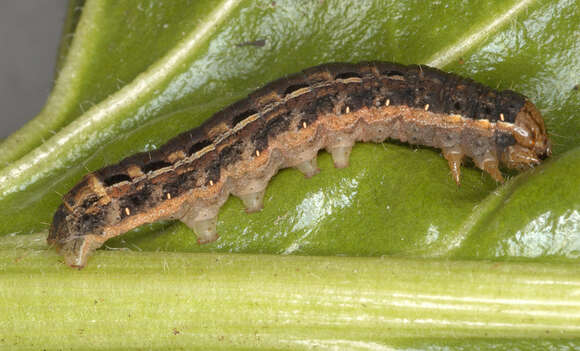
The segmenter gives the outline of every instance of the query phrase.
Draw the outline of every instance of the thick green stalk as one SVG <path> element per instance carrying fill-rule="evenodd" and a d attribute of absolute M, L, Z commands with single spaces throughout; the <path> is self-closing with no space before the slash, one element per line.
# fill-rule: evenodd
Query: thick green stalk
<path fill-rule="evenodd" d="M 74 36 L 81 17 L 86 0 L 69 0 L 66 12 L 65 20 L 62 29 L 61 40 L 58 48 L 57 57 L 57 61 L 55 67 L 55 77 L 56 77 L 65 64 L 67 56 L 71 47 Z"/>
<path fill-rule="evenodd" d="M 269 349 L 276 348 L 307 349 L 317 345 L 322 348 L 373 348 L 389 346 L 417 346 L 423 342 L 438 344 L 444 338 L 481 338 L 524 339 L 540 337 L 570 338 L 580 336 L 580 275 L 577 266 L 567 264 L 505 263 L 374 258 L 166 253 L 122 252 L 98 251 L 88 267 L 80 271 L 65 267 L 53 251 L 3 248 L 0 252 L 0 321 L 0 345 L 14 349 L 36 348 L 53 349 L 83 348 L 90 344 L 93 349 L 183 347 L 190 349 Z M 545 345 L 545 341 L 528 341 L 535 348 Z"/>

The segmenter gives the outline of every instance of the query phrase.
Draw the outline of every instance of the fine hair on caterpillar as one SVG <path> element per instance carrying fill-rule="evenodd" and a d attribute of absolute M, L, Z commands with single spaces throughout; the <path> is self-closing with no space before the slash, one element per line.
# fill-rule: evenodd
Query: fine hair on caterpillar
<path fill-rule="evenodd" d="M 535 166 L 551 154 L 550 143 L 542 117 L 534 105 L 523 96 L 511 91 L 497 91 L 468 79 L 425 66 L 378 62 L 364 62 L 359 64 L 333 63 L 313 67 L 270 83 L 241 100 L 216 113 L 199 127 L 178 135 L 157 150 L 133 155 L 118 163 L 88 174 L 63 197 L 63 202 L 55 213 L 48 239 L 64 256 L 67 264 L 74 267 L 85 267 L 88 256 L 108 239 L 122 234 L 140 225 L 164 219 L 179 219 L 197 233 L 199 243 L 213 242 L 218 237 L 216 226 L 219 209 L 231 194 L 243 200 L 247 213 L 262 210 L 264 193 L 270 179 L 282 168 L 294 167 L 310 178 L 319 172 L 316 161 L 319 150 L 324 149 L 331 153 L 336 168 L 347 167 L 350 153 L 355 142 L 382 142 L 389 139 L 411 144 L 439 148 L 448 162 L 454 180 L 459 184 L 461 163 L 468 156 L 475 165 L 499 182 L 504 182 L 499 166 L 521 170 Z"/>

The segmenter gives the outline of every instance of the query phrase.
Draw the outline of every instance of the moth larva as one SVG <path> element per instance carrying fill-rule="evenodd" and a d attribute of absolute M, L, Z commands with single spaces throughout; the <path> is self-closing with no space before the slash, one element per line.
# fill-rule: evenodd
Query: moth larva
<path fill-rule="evenodd" d="M 216 226 L 218 210 L 231 194 L 242 198 L 248 212 L 260 211 L 266 185 L 280 168 L 295 167 L 309 177 L 317 174 L 316 155 L 321 148 L 331 152 L 336 168 L 346 167 L 351 149 L 355 142 L 381 142 L 388 139 L 440 148 L 450 167 L 454 180 L 459 184 L 461 163 L 465 156 L 472 158 L 477 166 L 502 183 L 499 163 L 509 168 L 525 169 L 533 166 L 552 153 L 542 117 L 534 105 L 523 96 L 511 91 L 497 91 L 470 80 L 425 66 L 408 66 L 384 62 L 367 62 L 356 64 L 335 63 L 318 66 L 273 82 L 217 113 L 199 127 L 179 135 L 155 151 L 133 155 L 116 164 L 89 174 L 63 197 L 63 203 L 55 213 L 48 239 L 64 256 L 67 265 L 83 268 L 90 253 L 112 237 L 120 235 L 142 224 L 164 219 L 179 219 L 196 232 L 200 243 L 212 242 L 217 238 Z"/>

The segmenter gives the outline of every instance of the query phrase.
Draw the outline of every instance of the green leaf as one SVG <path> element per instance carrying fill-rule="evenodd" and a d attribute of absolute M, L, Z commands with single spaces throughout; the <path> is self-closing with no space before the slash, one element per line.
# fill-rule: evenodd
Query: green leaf
<path fill-rule="evenodd" d="M 578 145 L 580 121 L 569 117 L 577 111 L 579 95 L 573 88 L 578 67 L 574 48 L 577 10 L 567 1 L 539 2 L 528 1 L 455 3 L 444 5 L 419 6 L 366 2 L 355 4 L 340 2 L 309 2 L 298 8 L 288 2 L 262 3 L 228 1 L 191 4 L 185 0 L 168 4 L 155 2 L 87 2 L 48 108 L 30 125 L 47 125 L 28 135 L 30 140 L 56 129 L 57 133 L 0 172 L 0 205 L 3 209 L 0 233 L 45 230 L 62 195 L 85 174 L 139 151 L 154 149 L 176 134 L 196 126 L 212 114 L 273 79 L 319 63 L 333 61 L 388 60 L 434 64 L 500 88 L 512 88 L 529 96 L 543 111 L 555 145 L 555 160 L 542 167 L 538 175 L 543 181 L 518 180 L 501 187 L 473 167 L 464 168 L 462 188 L 457 189 L 449 177 L 445 162 L 436 150 L 393 144 L 356 146 L 348 170 L 333 170 L 328 155 L 321 153 L 322 174 L 308 181 L 292 170 L 283 170 L 270 184 L 263 213 L 246 215 L 237 199 L 229 200 L 219 217 L 220 241 L 200 248 L 190 230 L 177 223 L 146 227 L 111 242 L 110 246 L 136 246 L 146 250 L 207 251 L 370 255 L 396 254 L 414 256 L 534 257 L 540 259 L 576 259 L 579 253 L 573 244 L 561 249 L 562 242 L 577 242 L 575 235 L 563 233 L 558 226 L 544 227 L 542 236 L 554 245 L 543 244 L 541 251 L 499 249 L 508 242 L 515 241 L 532 219 L 528 210 L 506 213 L 498 208 L 510 195 L 524 197 L 514 184 L 529 182 L 557 187 L 561 177 L 540 175 L 558 164 L 560 155 Z M 550 219 L 576 222 L 580 196 L 573 192 L 567 197 L 547 195 L 545 211 L 556 205 L 560 210 Z M 492 219 L 502 231 L 493 233 L 478 229 Z M 236 45 L 258 39 L 265 39 L 265 47 Z M 578 177 L 567 175 L 569 186 L 578 188 Z M 95 105 L 82 114 L 78 108 L 88 101 Z M 571 169 L 579 163 L 577 157 L 567 157 Z M 17 135 L 3 143 L 6 150 Z M 561 79 L 549 76 L 556 71 Z"/>
<path fill-rule="evenodd" d="M 480 264 L 467 262 L 476 259 L 534 261 L 526 264 L 509 265 L 512 274 L 529 274 L 531 268 L 550 270 L 555 261 L 572 286 L 577 286 L 580 234 L 580 95 L 577 88 L 580 67 L 579 7 L 572 1 L 495 0 L 431 2 L 361 1 L 204 1 L 71 1 L 61 47 L 56 84 L 44 110 L 24 128 L 0 143 L 0 248 L 1 267 L 14 278 L 9 290 L 30 275 L 39 279 L 46 272 L 55 272 L 50 279 L 65 286 L 76 279 L 87 284 L 100 272 L 74 274 L 65 269 L 43 243 L 50 220 L 63 195 L 85 174 L 137 152 L 155 149 L 180 132 L 196 127 L 211 115 L 272 80 L 324 62 L 377 60 L 428 64 L 463 75 L 499 89 L 511 89 L 527 95 L 542 111 L 554 145 L 554 157 L 530 172 L 512 176 L 503 186 L 470 165 L 462 169 L 462 186 L 457 189 L 438 150 L 395 143 L 356 145 L 348 169 L 334 170 L 328 153 L 319 154 L 320 175 L 306 180 L 296 170 L 286 169 L 274 177 L 267 190 L 264 211 L 248 216 L 237 198 L 231 197 L 220 212 L 218 227 L 221 238 L 214 243 L 198 247 L 194 233 L 176 221 L 147 225 L 107 242 L 107 247 L 149 251 L 291 254 L 312 256 L 298 261 L 301 267 L 342 262 L 336 258 L 318 258 L 313 256 L 406 256 L 415 259 L 416 278 L 411 277 L 413 289 L 424 290 L 430 283 L 421 284 L 421 276 L 429 276 L 440 258 L 459 259 L 457 274 L 445 279 L 454 280 Z M 129 262 L 126 270 L 136 270 L 148 260 L 162 262 L 167 253 L 114 252 L 97 254 L 89 263 L 89 270 L 99 266 L 104 277 L 116 277 L 122 271 L 113 262 Z M 362 339 L 385 345 L 423 348 L 430 343 L 460 349 L 472 341 L 438 344 L 436 338 L 450 334 L 430 334 L 424 343 L 410 339 L 425 327 L 411 321 L 401 344 L 381 333 Z M 508 340 L 494 342 L 475 332 L 463 334 L 451 326 L 452 335 L 483 338 L 472 342 L 481 348 L 550 347 L 538 341 L 522 341 L 529 333 L 487 334 Z M 350 287 L 376 292 L 375 279 L 381 287 L 392 283 L 388 271 L 379 272 Z M 271 262 L 286 262 L 293 258 L 257 256 L 254 271 L 265 275 Z M 540 294 L 549 278 L 535 288 L 511 285 L 503 294 Z M 172 300 L 171 283 L 164 282 L 157 295 Z M 232 280 L 240 271 L 217 267 L 218 275 Z M 182 279 L 176 271 L 194 273 L 176 263 L 168 274 L 171 279 Z M 550 291 L 564 299 L 566 284 L 550 285 Z M 28 248 L 30 267 L 20 264 L 21 246 Z M 196 260 L 197 255 L 174 253 L 175 261 Z M 119 284 L 112 287 L 125 293 L 140 286 Z M 45 321 L 47 309 L 40 307 L 31 314 Z M 568 314 L 569 325 L 578 325 L 578 311 Z M 50 295 L 55 299 L 70 299 L 72 292 L 64 288 L 62 295 Z M 499 287 L 508 279 L 501 275 L 488 282 Z M 350 270 L 360 262 L 353 258 L 343 258 Z M 263 39 L 265 46 L 237 45 Z M 156 279 L 158 273 L 152 267 L 143 276 Z M 120 305 L 128 301 L 117 295 L 110 300 Z M 332 349 L 329 337 L 319 344 Z M 463 298 L 479 296 L 467 289 Z M 490 292 L 490 299 L 508 296 Z M 344 326 L 336 326 L 338 334 L 347 332 Z M 350 311 L 347 318 L 356 319 L 357 313 Z M 77 313 L 65 308 L 63 314 Z M 42 235 L 21 235 L 36 232 Z"/>

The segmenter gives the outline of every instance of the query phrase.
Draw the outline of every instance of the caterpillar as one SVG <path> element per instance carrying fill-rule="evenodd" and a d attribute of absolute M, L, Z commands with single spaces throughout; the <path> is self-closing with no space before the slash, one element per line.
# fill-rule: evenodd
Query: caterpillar
<path fill-rule="evenodd" d="M 196 232 L 200 244 L 217 240 L 216 224 L 219 209 L 231 194 L 240 198 L 249 213 L 262 210 L 264 192 L 269 181 L 281 168 L 294 167 L 310 178 L 319 172 L 316 160 L 318 151 L 325 148 L 332 156 L 336 168 L 348 166 L 350 152 L 355 142 L 382 142 L 387 139 L 439 148 L 447 160 L 455 182 L 460 185 L 460 166 L 465 157 L 471 158 L 476 166 L 486 172 L 498 182 L 504 182 L 498 165 L 520 170 L 535 166 L 551 154 L 550 142 L 540 112 L 526 97 L 509 90 L 497 91 L 466 78 L 423 65 L 404 65 L 386 62 L 364 62 L 356 64 L 334 63 L 320 65 L 274 81 L 215 114 L 199 127 L 180 134 L 155 151 L 139 153 L 124 159 L 120 162 L 88 174 L 65 195 L 54 216 L 47 240 L 64 256 L 65 263 L 72 267 L 84 268 L 90 254 L 108 239 L 122 234 L 140 225 L 164 219 L 178 219 Z"/>

